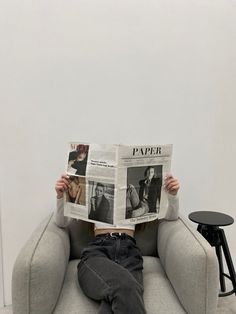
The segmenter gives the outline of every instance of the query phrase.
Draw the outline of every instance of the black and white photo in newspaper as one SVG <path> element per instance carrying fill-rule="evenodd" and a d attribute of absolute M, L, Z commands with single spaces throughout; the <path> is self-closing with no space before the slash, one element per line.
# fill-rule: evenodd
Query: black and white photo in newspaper
<path fill-rule="evenodd" d="M 114 199 L 114 184 L 108 184 L 100 182 L 90 181 L 89 182 L 89 213 L 88 217 L 90 220 L 113 224 L 113 219 Z"/>
<path fill-rule="evenodd" d="M 126 215 L 125 219 L 131 218 L 135 218 L 143 215 L 147 213 L 159 213 L 160 207 L 161 192 L 162 182 L 162 165 L 152 165 L 148 166 L 131 167 L 127 168 L 127 192 Z"/>

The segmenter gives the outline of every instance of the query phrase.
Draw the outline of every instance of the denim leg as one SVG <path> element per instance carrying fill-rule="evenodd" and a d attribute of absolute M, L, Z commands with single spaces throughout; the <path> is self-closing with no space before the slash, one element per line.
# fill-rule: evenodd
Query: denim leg
<path fill-rule="evenodd" d="M 103 257 L 91 257 L 86 260 L 80 262 L 78 266 L 78 280 L 82 289 L 87 296 L 95 300 L 104 300 L 111 305 L 112 310 L 114 314 L 144 314 L 146 313 L 143 300 L 143 287 L 128 270 L 113 261 Z"/>

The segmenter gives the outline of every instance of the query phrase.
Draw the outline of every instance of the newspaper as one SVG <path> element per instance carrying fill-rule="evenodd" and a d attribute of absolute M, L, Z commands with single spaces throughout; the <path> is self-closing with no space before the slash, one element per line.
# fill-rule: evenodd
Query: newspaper
<path fill-rule="evenodd" d="M 98 144 L 91 144 L 79 142 L 71 142 L 69 146 L 66 165 L 66 172 L 69 177 L 69 189 L 64 195 L 64 215 L 96 223 L 97 222 L 109 224 L 135 224 L 149 221 L 164 217 L 168 206 L 167 194 L 163 186 L 164 177 L 170 173 L 172 150 L 172 145 L 154 145 L 138 146 Z"/>

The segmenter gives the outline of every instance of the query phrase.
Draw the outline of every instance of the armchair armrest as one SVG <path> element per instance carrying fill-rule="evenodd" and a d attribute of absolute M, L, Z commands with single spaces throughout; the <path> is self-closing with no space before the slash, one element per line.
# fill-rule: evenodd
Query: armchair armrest
<path fill-rule="evenodd" d="M 44 220 L 34 232 L 26 244 L 19 253 L 14 265 L 12 279 L 12 305 L 14 314 L 51 314 L 57 302 L 63 283 L 64 278 L 68 263 L 70 249 L 69 238 L 67 230 L 58 227 L 53 220 L 53 215 L 49 215 L 51 216 Z"/>
<path fill-rule="evenodd" d="M 188 314 L 215 314 L 217 306 L 219 287 L 219 274 L 218 263 L 215 252 L 208 242 L 181 217 L 175 221 L 162 221 L 158 228 L 158 251 L 161 263 L 181 303 Z"/>

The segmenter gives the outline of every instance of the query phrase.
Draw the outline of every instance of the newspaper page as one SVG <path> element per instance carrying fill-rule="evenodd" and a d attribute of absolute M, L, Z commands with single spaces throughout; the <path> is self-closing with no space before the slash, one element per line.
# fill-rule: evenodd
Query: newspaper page
<path fill-rule="evenodd" d="M 69 176 L 69 189 L 64 195 L 64 215 L 79 219 L 95 222 L 97 221 L 110 224 L 114 224 L 115 192 L 115 188 L 117 168 L 117 155 L 118 145 L 112 145 L 100 144 L 74 143 L 69 143 L 66 167 L 66 172 Z"/>
<path fill-rule="evenodd" d="M 118 189 L 115 215 L 114 220 L 115 222 L 128 223 L 140 223 L 164 217 L 166 213 L 168 204 L 167 195 L 163 187 L 163 182 L 166 175 L 170 173 L 172 152 L 172 145 L 140 146 L 123 146 L 125 145 L 119 147 L 118 156 L 117 189 Z"/>
<path fill-rule="evenodd" d="M 163 217 L 167 209 L 167 196 L 162 184 L 164 176 L 170 173 L 170 169 L 172 153 L 172 145 L 140 146 L 111 145 L 101 144 L 91 144 L 74 142 L 69 144 L 66 167 L 66 172 L 69 176 L 69 189 L 64 195 L 64 201 L 65 215 L 78 219 L 94 222 L 100 222 L 109 224 L 130 223 L 140 223 L 153 220 L 159 217 Z"/>

